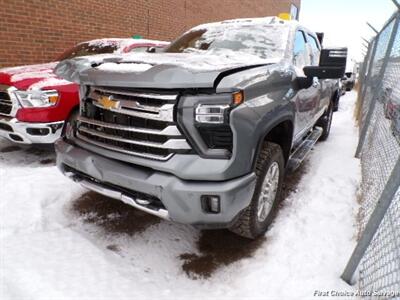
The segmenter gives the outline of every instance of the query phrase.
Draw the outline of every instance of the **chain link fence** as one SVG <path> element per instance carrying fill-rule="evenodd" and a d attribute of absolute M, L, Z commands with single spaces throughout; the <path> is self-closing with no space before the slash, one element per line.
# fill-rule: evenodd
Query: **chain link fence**
<path fill-rule="evenodd" d="M 371 299 L 400 299 L 400 190 L 399 186 L 400 174 L 400 21 L 400 10 L 391 17 L 384 27 L 370 43 L 363 63 L 360 68 L 359 81 L 359 96 L 356 114 L 360 127 L 360 140 L 356 155 L 360 157 L 362 170 L 360 224 L 360 239 L 356 248 L 342 277 L 346 281 L 350 283 L 354 277 L 358 278 L 359 291 L 362 298 Z"/>

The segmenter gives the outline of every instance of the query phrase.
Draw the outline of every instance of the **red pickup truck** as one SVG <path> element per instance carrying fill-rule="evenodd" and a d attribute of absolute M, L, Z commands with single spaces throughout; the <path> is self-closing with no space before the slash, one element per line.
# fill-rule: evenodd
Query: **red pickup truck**
<path fill-rule="evenodd" d="M 16 143 L 23 144 L 52 144 L 59 138 L 64 129 L 64 125 L 69 118 L 79 107 L 79 89 L 78 85 L 57 77 L 53 71 L 58 62 L 70 58 L 82 56 L 112 53 L 144 52 L 151 47 L 158 48 L 165 47 L 169 43 L 160 41 L 140 39 L 119 39 L 114 38 L 95 40 L 81 43 L 63 53 L 56 62 L 42 64 L 0 69 L 0 137 L 4 137 Z"/>

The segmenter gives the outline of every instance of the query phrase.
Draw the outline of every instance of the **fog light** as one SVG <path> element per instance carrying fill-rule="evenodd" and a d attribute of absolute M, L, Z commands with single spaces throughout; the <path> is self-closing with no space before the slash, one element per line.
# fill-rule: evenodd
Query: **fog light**
<path fill-rule="evenodd" d="M 48 128 L 27 128 L 26 131 L 29 135 L 38 136 L 44 136 L 49 134 L 50 133 L 50 129 Z"/>
<path fill-rule="evenodd" d="M 220 197 L 215 195 L 202 195 L 201 198 L 201 202 L 203 210 L 207 213 L 211 213 L 215 214 L 220 213 L 221 209 L 220 201 Z"/>

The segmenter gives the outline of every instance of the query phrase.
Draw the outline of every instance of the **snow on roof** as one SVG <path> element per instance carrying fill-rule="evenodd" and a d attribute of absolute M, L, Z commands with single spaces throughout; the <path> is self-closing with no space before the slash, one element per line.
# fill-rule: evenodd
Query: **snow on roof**
<path fill-rule="evenodd" d="M 253 24 L 266 25 L 277 25 L 290 26 L 290 27 L 298 25 L 298 22 L 294 20 L 290 21 L 284 20 L 278 17 L 264 17 L 260 18 L 242 18 L 226 20 L 222 21 L 203 24 L 197 26 L 189 30 L 188 32 L 198 30 L 205 29 L 216 26 L 221 26 L 248 25 Z"/>
<path fill-rule="evenodd" d="M 165 41 L 156 40 L 144 39 L 122 38 L 100 38 L 102 39 L 97 39 L 81 43 L 81 44 L 86 43 L 88 43 L 90 47 L 91 46 L 104 47 L 111 45 L 118 45 L 118 47 L 124 47 L 129 46 L 135 44 L 141 45 L 142 44 L 149 44 L 164 45 L 168 45 L 169 43 Z"/>

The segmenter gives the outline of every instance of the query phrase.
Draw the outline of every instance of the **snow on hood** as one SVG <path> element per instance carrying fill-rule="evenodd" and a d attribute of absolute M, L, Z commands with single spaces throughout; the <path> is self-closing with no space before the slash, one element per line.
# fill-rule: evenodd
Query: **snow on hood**
<path fill-rule="evenodd" d="M 15 67 L 9 67 L 0 69 L 0 72 L 5 73 L 12 75 L 14 75 L 29 72 L 36 72 L 49 70 L 53 70 L 57 64 L 59 62 L 52 62 L 50 63 L 40 64 L 34 65 L 30 65 Z"/>
<path fill-rule="evenodd" d="M 117 63 L 138 64 L 142 64 L 161 65 L 159 64 L 178 66 L 189 70 L 192 72 L 204 72 L 235 68 L 243 66 L 269 64 L 274 63 L 279 61 L 279 59 L 263 59 L 251 54 L 241 52 L 237 52 L 229 50 L 223 50 L 225 51 L 205 52 L 200 51 L 189 53 L 163 53 L 147 54 L 147 53 L 132 55 L 124 55 Z"/>
<path fill-rule="evenodd" d="M 69 81 L 55 77 L 51 78 L 47 78 L 39 81 L 33 84 L 29 87 L 29 90 L 40 90 L 46 87 L 54 87 L 66 85 L 70 84 L 74 84 Z"/>
<path fill-rule="evenodd" d="M 0 69 L 0 73 L 8 74 L 10 77 L 10 82 L 13 83 L 28 79 L 53 78 L 57 76 L 54 73 L 54 69 L 58 62 L 54 62 L 50 63 L 25 66 L 6 68 Z"/>
<path fill-rule="evenodd" d="M 100 59 L 95 56 L 64 61 L 59 64 L 55 70 L 56 74 L 65 79 L 79 84 L 147 88 L 213 88 L 220 74 L 226 71 L 237 70 L 244 68 L 250 68 L 278 63 L 280 59 L 262 59 L 255 56 L 243 53 L 227 52 L 215 54 L 205 53 L 147 53 L 131 55 L 114 55 L 104 56 Z"/>
<path fill-rule="evenodd" d="M 100 65 L 97 69 L 104 71 L 122 73 L 139 72 L 143 72 L 153 67 L 152 65 L 148 64 L 141 63 L 131 64 L 121 64 L 109 63 L 105 63 L 101 65 Z"/>
<path fill-rule="evenodd" d="M 63 61 L 56 67 L 55 72 L 58 76 L 71 81 L 79 83 L 81 75 L 90 71 L 92 73 L 98 71 L 110 73 L 135 73 L 137 74 L 149 71 L 158 66 L 172 67 L 176 67 L 189 73 L 194 74 L 213 72 L 220 72 L 232 69 L 256 65 L 264 65 L 276 63 L 280 61 L 279 59 L 262 59 L 254 55 L 229 51 L 219 52 L 221 53 L 201 53 L 197 52 L 193 53 L 141 53 L 118 55 L 107 55 L 84 57 Z"/>

